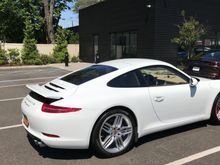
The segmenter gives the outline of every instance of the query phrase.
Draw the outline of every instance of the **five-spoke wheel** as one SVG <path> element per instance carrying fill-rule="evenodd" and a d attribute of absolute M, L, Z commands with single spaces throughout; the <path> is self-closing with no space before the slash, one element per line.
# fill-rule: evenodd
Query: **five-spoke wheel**
<path fill-rule="evenodd" d="M 99 154 L 109 157 L 119 155 L 125 152 L 131 148 L 133 144 L 134 140 L 135 131 L 136 131 L 135 127 L 135 123 L 133 117 L 127 112 L 123 110 L 119 109 L 115 110 L 112 110 L 102 115 L 95 126 L 93 133 L 92 140 L 92 144 L 95 149 Z"/>

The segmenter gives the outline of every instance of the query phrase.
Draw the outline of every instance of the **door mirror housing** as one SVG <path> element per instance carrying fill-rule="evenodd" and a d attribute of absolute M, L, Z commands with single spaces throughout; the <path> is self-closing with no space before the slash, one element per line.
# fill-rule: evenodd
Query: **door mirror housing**
<path fill-rule="evenodd" d="M 192 77 L 190 80 L 190 85 L 191 87 L 195 87 L 198 83 L 199 82 L 196 78 Z"/>

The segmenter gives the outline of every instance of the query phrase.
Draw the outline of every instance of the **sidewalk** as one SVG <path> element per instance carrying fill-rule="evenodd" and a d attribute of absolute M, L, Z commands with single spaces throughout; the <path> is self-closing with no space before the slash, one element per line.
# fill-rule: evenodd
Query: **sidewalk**
<path fill-rule="evenodd" d="M 31 65 L 15 66 L 0 66 L 0 70 L 10 70 L 21 69 L 36 68 L 40 68 L 53 67 L 62 69 L 70 71 L 72 71 L 82 68 L 92 65 L 94 64 L 92 63 L 87 63 L 84 62 L 80 63 L 69 63 L 69 66 L 67 67 L 66 68 L 64 63 L 49 64 L 47 65 Z"/>
<path fill-rule="evenodd" d="M 93 65 L 93 63 L 87 63 L 84 62 L 80 63 L 69 63 L 69 66 L 67 67 L 66 68 L 64 63 L 56 64 L 50 64 L 47 66 L 51 67 L 54 67 L 70 71 L 73 71 L 81 68 L 85 68 L 85 67 Z"/>

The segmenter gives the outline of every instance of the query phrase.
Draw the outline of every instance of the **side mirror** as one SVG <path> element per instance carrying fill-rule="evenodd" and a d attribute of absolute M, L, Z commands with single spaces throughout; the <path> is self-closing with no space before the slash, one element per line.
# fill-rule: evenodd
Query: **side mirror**
<path fill-rule="evenodd" d="M 195 87 L 198 83 L 198 80 L 197 79 L 192 77 L 190 80 L 190 85 L 191 87 Z"/>

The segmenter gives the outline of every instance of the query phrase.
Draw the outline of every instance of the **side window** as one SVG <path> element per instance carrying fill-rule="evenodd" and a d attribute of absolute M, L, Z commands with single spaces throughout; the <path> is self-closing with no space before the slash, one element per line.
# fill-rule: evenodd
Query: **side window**
<path fill-rule="evenodd" d="M 152 66 L 154 67 L 150 67 L 139 69 L 139 72 L 142 76 L 142 82 L 144 86 L 165 86 L 174 85 L 187 84 L 189 83 L 189 79 L 181 73 L 171 68 L 160 66 Z"/>
<path fill-rule="evenodd" d="M 132 71 L 115 78 L 108 83 L 107 85 L 110 87 L 126 88 L 136 87 L 140 87 L 140 83 L 135 72 L 133 71 Z"/>

